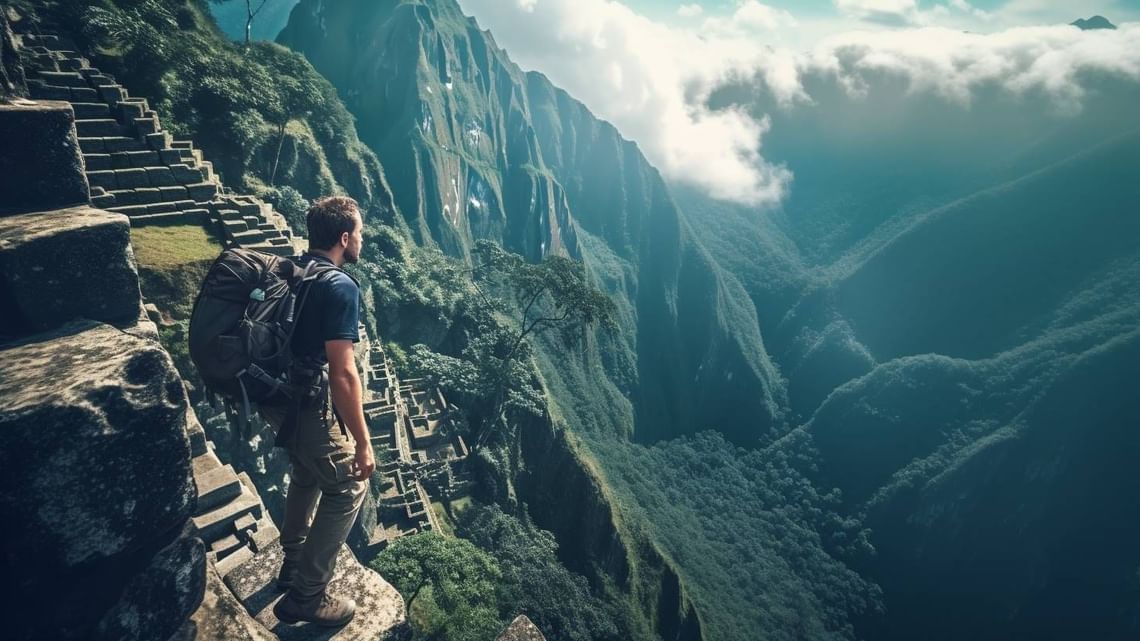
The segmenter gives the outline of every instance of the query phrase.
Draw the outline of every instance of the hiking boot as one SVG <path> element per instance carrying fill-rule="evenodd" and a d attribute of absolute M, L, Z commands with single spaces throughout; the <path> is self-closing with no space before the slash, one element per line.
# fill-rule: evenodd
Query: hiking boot
<path fill-rule="evenodd" d="M 306 622 L 325 627 L 338 627 L 347 624 L 354 616 L 356 606 L 353 600 L 330 595 L 326 592 L 318 597 L 308 600 L 304 603 L 299 603 L 293 598 L 294 594 L 291 590 L 287 595 L 281 598 L 273 608 L 274 614 L 279 621 L 289 624 L 300 622 Z"/>
<path fill-rule="evenodd" d="M 297 571 L 296 564 L 284 561 L 277 577 L 276 586 L 279 591 L 287 591 L 293 587 L 295 583 Z"/>

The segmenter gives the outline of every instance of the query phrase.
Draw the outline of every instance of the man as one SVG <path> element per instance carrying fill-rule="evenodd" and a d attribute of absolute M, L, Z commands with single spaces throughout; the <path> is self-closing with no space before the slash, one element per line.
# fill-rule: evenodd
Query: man
<path fill-rule="evenodd" d="M 366 495 L 367 480 L 376 465 L 363 412 L 361 382 L 355 366 L 353 344 L 358 341 L 360 294 L 357 282 L 339 268 L 323 274 L 311 284 L 294 330 L 292 345 L 296 372 L 307 371 L 321 391 L 312 399 L 293 406 L 261 406 L 260 413 L 279 433 L 279 443 L 290 452 L 291 474 L 280 537 L 285 557 L 277 585 L 289 591 L 273 608 L 278 619 L 286 623 L 309 622 L 330 627 L 344 625 L 354 616 L 355 602 L 326 592 L 334 572 L 336 559 Z M 362 243 L 362 220 L 356 201 L 345 197 L 329 197 L 316 200 L 307 212 L 309 251 L 298 260 L 302 266 L 314 260 L 338 267 L 359 260 Z M 291 412 L 296 416 L 290 430 L 281 431 Z M 327 377 L 327 390 L 320 386 Z"/>

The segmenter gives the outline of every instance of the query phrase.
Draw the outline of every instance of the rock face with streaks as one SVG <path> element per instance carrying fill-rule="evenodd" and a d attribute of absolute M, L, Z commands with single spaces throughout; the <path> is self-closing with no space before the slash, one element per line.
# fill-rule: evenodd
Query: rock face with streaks
<path fill-rule="evenodd" d="M 161 629 L 168 637 L 198 603 L 202 581 L 189 575 L 203 572 L 202 550 L 184 541 L 183 529 L 193 508 L 195 491 L 190 472 L 190 449 L 185 432 L 187 411 L 180 377 L 160 344 L 133 336 L 107 325 L 87 321 L 35 336 L 0 350 L 0 521 L 20 525 L 6 531 L 2 571 L 11 589 L 3 605 L 23 614 L 8 619 L 16 638 L 86 638 L 112 606 L 124 614 L 132 608 L 141 634 L 132 634 L 126 625 L 108 620 L 102 629 L 109 638 L 144 638 Z M 156 603 L 147 604 L 157 586 L 179 586 Z M 114 606 L 119 597 L 133 594 L 143 599 L 134 605 Z"/>

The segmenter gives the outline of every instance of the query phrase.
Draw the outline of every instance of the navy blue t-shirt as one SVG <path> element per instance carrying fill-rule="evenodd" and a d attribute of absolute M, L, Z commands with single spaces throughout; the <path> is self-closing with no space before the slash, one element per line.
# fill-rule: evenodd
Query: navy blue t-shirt
<path fill-rule="evenodd" d="M 325 341 L 343 339 L 359 342 L 359 323 L 360 295 L 359 288 L 353 279 L 339 269 L 323 275 L 311 285 L 296 325 L 292 341 L 293 352 L 296 357 L 303 358 L 315 357 L 321 364 L 326 363 Z M 333 265 L 332 261 L 322 256 L 304 254 L 297 262 L 303 266 L 314 260 Z"/>

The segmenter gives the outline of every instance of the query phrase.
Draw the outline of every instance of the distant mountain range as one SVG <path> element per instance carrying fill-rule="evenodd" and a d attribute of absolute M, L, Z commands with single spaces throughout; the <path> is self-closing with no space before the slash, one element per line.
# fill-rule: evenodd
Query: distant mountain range
<path fill-rule="evenodd" d="M 1079 19 L 1069 24 L 1078 27 L 1083 30 L 1108 29 L 1116 29 L 1116 26 L 1103 16 L 1096 15 L 1086 19 Z"/>

